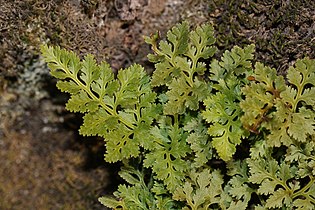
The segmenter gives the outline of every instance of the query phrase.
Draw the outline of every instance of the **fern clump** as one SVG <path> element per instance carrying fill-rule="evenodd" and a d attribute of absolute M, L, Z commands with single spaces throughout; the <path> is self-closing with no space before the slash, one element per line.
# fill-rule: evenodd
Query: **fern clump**
<path fill-rule="evenodd" d="M 102 204 L 113 209 L 195 209 L 264 209 L 269 208 L 314 209 L 315 205 L 315 61 L 308 58 L 298 60 L 288 71 L 287 78 L 277 75 L 276 70 L 254 62 L 254 44 L 241 48 L 237 46 L 225 52 L 219 60 L 214 58 L 216 51 L 214 32 L 212 26 L 205 24 L 191 31 L 187 21 L 172 28 L 167 34 L 167 38 L 160 41 L 158 33 L 144 39 L 152 47 L 153 53 L 148 56 L 149 60 L 155 64 L 155 71 L 149 76 L 141 66 L 136 64 L 121 70 L 115 75 L 109 65 L 105 62 L 97 64 L 93 56 L 88 54 L 82 61 L 72 52 L 56 47 L 41 46 L 42 54 L 50 69 L 52 75 L 58 79 L 57 86 L 61 91 L 70 93 L 70 98 L 65 107 L 70 111 L 84 113 L 84 122 L 80 129 L 81 135 L 97 135 L 104 138 L 106 149 L 105 160 L 109 162 L 123 161 L 123 166 L 119 174 L 127 183 L 119 185 L 113 197 L 103 197 L 99 199 Z"/>

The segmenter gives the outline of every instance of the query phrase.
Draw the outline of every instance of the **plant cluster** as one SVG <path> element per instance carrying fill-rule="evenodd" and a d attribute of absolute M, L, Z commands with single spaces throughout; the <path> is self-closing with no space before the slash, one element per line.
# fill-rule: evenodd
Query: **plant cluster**
<path fill-rule="evenodd" d="M 127 183 L 119 185 L 113 197 L 102 197 L 98 200 L 106 206 L 115 209 L 145 210 L 160 209 L 270 209 L 274 208 L 301 209 L 314 209 L 315 203 L 315 61 L 307 58 L 298 60 L 288 69 L 286 78 L 277 74 L 276 70 L 259 63 L 253 63 L 254 44 L 242 48 L 236 47 L 226 51 L 219 60 L 214 58 L 216 51 L 213 26 L 205 24 L 191 31 L 187 21 L 173 27 L 167 34 L 167 39 L 161 41 L 157 32 L 144 40 L 151 45 L 154 53 L 148 55 L 149 60 L 155 64 L 155 71 L 149 76 L 141 66 L 136 64 L 121 70 L 115 75 L 107 62 L 97 64 L 93 56 L 88 55 L 81 61 L 76 54 L 57 47 L 41 46 L 42 53 L 51 70 L 51 74 L 58 79 L 57 88 L 72 95 L 65 107 L 70 111 L 84 113 L 84 122 L 80 129 L 80 134 L 88 136 L 95 135 L 103 137 L 106 145 L 105 160 L 109 162 L 123 161 L 123 166 L 119 174 Z"/>

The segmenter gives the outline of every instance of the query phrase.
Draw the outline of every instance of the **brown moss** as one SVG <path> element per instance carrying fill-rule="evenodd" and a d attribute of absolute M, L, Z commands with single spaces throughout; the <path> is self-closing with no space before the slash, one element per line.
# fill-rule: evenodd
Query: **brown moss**
<path fill-rule="evenodd" d="M 31 121 L 29 126 L 36 126 L 37 131 L 37 135 L 31 132 L 31 129 L 20 132 L 4 129 L 4 134 L 1 139 L 0 158 L 2 160 L 0 171 L 0 209 L 23 209 L 27 208 L 40 209 L 100 209 L 101 205 L 97 201 L 98 196 L 102 193 L 102 189 L 107 185 L 107 174 L 105 170 L 100 167 L 88 171 L 82 170 L 83 166 L 86 162 L 86 150 L 83 148 L 79 150 L 69 148 L 69 142 L 73 142 L 74 137 L 72 132 L 63 132 L 53 133 L 45 131 L 44 127 L 37 125 L 38 118 L 34 117 Z"/>
<path fill-rule="evenodd" d="M 242 46 L 251 43 L 256 43 L 256 58 L 257 60 L 277 69 L 282 75 L 290 64 L 300 58 L 307 56 L 314 58 L 315 46 L 315 14 L 313 9 L 315 6 L 315 1 L 272 1 L 268 0 L 258 1 L 246 1 L 248 0 L 235 1 L 215 0 L 210 3 L 209 12 L 210 10 L 210 18 L 214 23 L 214 27 L 217 35 L 218 43 L 221 49 L 231 48 L 235 45 Z"/>

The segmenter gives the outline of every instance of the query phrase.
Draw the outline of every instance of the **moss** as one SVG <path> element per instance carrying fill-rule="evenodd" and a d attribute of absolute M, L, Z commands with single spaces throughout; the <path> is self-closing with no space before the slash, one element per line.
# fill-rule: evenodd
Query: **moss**
<path fill-rule="evenodd" d="M 305 56 L 314 57 L 315 44 L 311 41 L 315 38 L 314 31 L 309 31 L 314 25 L 314 19 L 312 15 L 312 10 L 315 6 L 314 1 L 272 1 L 268 0 L 258 1 L 251 1 L 243 0 L 239 1 L 215 0 L 209 4 L 210 17 L 214 23 L 215 30 L 217 31 L 218 42 L 221 48 L 236 45 L 243 45 L 251 43 L 256 43 L 256 56 L 258 60 L 273 67 L 277 67 L 280 74 L 287 68 L 288 64 L 296 60 Z"/>
<path fill-rule="evenodd" d="M 7 131 L 2 139 L 0 156 L 2 160 L 6 160 L 2 165 L 0 172 L 0 209 L 23 209 L 27 208 L 42 209 L 101 209 L 101 205 L 97 201 L 98 196 L 102 193 L 102 188 L 107 184 L 107 172 L 99 168 L 88 171 L 82 170 L 82 167 L 85 163 L 85 155 L 88 153 L 83 153 L 79 150 L 69 148 L 71 140 L 69 139 L 74 139 L 71 132 L 62 132 L 54 134 L 47 132 L 42 132 L 41 127 L 38 132 L 41 137 L 35 135 L 28 131 L 23 134 L 13 131 Z M 36 124 L 37 116 L 29 123 Z M 49 139 L 50 142 L 45 143 L 41 142 Z M 63 146 L 67 142 L 68 146 Z"/>

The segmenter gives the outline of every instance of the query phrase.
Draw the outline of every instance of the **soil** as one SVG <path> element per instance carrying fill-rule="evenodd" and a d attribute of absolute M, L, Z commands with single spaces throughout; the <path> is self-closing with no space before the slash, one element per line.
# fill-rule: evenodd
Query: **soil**
<path fill-rule="evenodd" d="M 215 29 L 220 56 L 225 49 L 230 49 L 235 45 L 244 46 L 251 43 L 256 45 L 255 59 L 274 68 L 281 74 L 285 74 L 287 68 L 300 58 L 306 57 L 315 58 L 315 1 L 307 0 L 286 1 L 282 0 L 215 0 L 211 1 L 201 0 L 0 0 L 0 209 L 106 209 L 96 199 L 101 196 L 111 194 L 121 181 L 117 175 L 119 164 L 108 164 L 103 161 L 104 144 L 102 139 L 80 136 L 77 131 L 82 121 L 80 115 L 67 112 L 64 107 L 68 95 L 60 93 L 55 87 L 55 80 L 49 75 L 49 71 L 39 54 L 39 46 L 43 43 L 60 46 L 77 53 L 82 57 L 88 53 L 93 53 L 98 61 L 105 60 L 110 63 L 115 71 L 128 66 L 135 62 L 140 63 L 149 71 L 153 71 L 153 65 L 147 61 L 146 55 L 150 50 L 141 37 L 160 30 L 163 38 L 167 30 L 175 24 L 183 20 L 188 20 L 192 26 L 208 22 L 212 23 Z"/>

